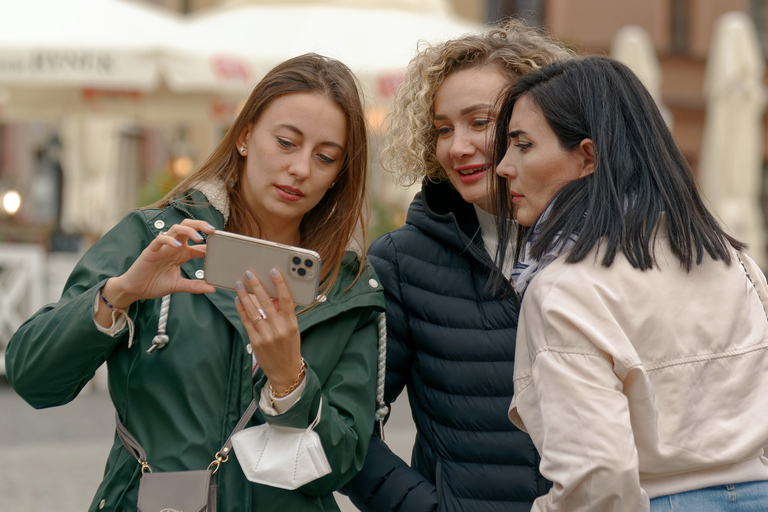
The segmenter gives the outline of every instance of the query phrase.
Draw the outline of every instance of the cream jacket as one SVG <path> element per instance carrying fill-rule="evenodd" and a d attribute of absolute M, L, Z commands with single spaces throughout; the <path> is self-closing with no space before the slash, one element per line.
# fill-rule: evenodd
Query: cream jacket
<path fill-rule="evenodd" d="M 721 484 L 768 479 L 768 331 L 768 288 L 765 277 L 753 261 L 743 254 L 739 255 L 754 281 L 754 287 L 736 256 L 730 266 L 707 258 L 687 274 L 671 251 L 665 234 L 657 238 L 655 257 L 659 268 L 647 271 L 634 270 L 621 254 L 608 269 L 595 260 L 595 251 L 579 264 L 567 264 L 561 256 L 538 274 L 530 284 L 523 301 L 517 339 L 514 379 L 515 395 L 508 414 L 513 423 L 530 434 L 542 457 L 541 473 L 555 484 L 550 492 L 536 501 L 532 511 L 648 511 L 649 498 Z"/>

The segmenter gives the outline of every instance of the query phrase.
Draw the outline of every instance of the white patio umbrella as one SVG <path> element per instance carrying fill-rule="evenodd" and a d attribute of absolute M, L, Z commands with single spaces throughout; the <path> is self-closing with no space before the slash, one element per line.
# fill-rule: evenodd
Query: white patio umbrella
<path fill-rule="evenodd" d="M 210 108 L 211 93 L 180 95 L 168 90 L 163 84 L 168 61 L 185 58 L 183 46 L 177 43 L 181 37 L 181 15 L 137 0 L 0 0 L 0 114 L 6 120 L 46 119 L 55 120 L 85 112 L 161 122 L 174 120 L 207 119 Z"/>
<path fill-rule="evenodd" d="M 653 97 L 670 130 L 673 125 L 673 118 L 671 113 L 664 104 L 662 98 L 662 86 L 663 77 L 652 39 L 646 30 L 640 26 L 630 25 L 621 28 L 614 36 L 611 46 L 611 57 L 627 65 L 640 79 Z"/>
<path fill-rule="evenodd" d="M 699 169 L 700 185 L 712 208 L 734 236 L 750 245 L 750 256 L 764 269 L 766 264 L 764 222 L 760 202 L 763 171 L 763 134 L 762 119 L 766 104 L 766 93 L 763 81 L 765 67 L 757 36 L 751 21 L 744 12 L 730 12 L 723 15 L 716 23 L 707 64 L 704 90 L 707 102 L 707 113 Z"/>
<path fill-rule="evenodd" d="M 241 0 L 192 16 L 185 27 L 186 36 L 180 40 L 181 49 L 188 55 L 198 55 L 203 58 L 176 59 L 169 66 L 168 84 L 174 91 L 217 90 L 246 91 L 269 69 L 288 58 L 307 52 L 315 52 L 339 59 L 348 65 L 378 99 L 390 96 L 408 62 L 415 54 L 419 40 L 436 42 L 477 30 L 480 24 L 455 17 L 443 0 L 413 1 L 395 0 L 387 7 L 383 1 L 289 1 L 280 4 Z M 409 3 L 417 8 L 408 9 Z"/>
<path fill-rule="evenodd" d="M 164 10 L 140 3 L 122 0 L 0 0 L 0 86 L 43 87 L 71 87 L 139 91 L 151 91 L 159 85 L 163 63 L 160 54 L 164 41 L 176 37 L 179 24 L 178 17 Z"/>
<path fill-rule="evenodd" d="M 169 90 L 163 80 L 168 61 L 184 57 L 183 45 L 168 43 L 181 39 L 181 15 L 137 0 L 0 0 L 0 122 L 23 123 L 32 120 L 57 124 L 62 143 L 62 166 L 64 170 L 64 197 L 61 223 L 65 230 L 102 233 L 119 219 L 128 208 L 135 206 L 135 194 L 138 186 L 137 165 L 131 163 L 139 150 L 126 133 L 145 123 L 172 127 L 179 123 L 193 123 L 213 133 L 230 106 L 222 103 L 215 92 L 179 94 Z M 28 188 L 33 179 L 34 167 L 14 170 L 21 188 Z"/>

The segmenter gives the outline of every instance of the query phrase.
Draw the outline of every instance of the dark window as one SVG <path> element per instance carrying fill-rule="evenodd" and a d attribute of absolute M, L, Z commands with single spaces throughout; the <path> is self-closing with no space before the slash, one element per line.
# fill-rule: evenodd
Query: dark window
<path fill-rule="evenodd" d="M 768 48 L 768 42 L 766 36 L 766 27 L 767 21 L 766 19 L 768 3 L 766 0 L 750 0 L 750 15 L 753 21 L 760 45 L 764 55 L 766 55 Z"/>
<path fill-rule="evenodd" d="M 5 135 L 6 128 L 2 125 L 0 125 L 0 177 L 4 176 L 3 175 L 5 164 Z"/>
<path fill-rule="evenodd" d="M 487 0 L 488 16 L 488 21 L 496 21 L 501 18 L 505 17 L 514 16 L 527 22 L 528 25 L 534 27 L 541 27 L 544 23 L 544 8 L 545 0 Z"/>
<path fill-rule="evenodd" d="M 672 12 L 671 15 L 671 46 L 670 50 L 674 53 L 686 54 L 688 50 L 688 36 L 689 14 L 688 0 L 672 0 L 671 5 Z"/>

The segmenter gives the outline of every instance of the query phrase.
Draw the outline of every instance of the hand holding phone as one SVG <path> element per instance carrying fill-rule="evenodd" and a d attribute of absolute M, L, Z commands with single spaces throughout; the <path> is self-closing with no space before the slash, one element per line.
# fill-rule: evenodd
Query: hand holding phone
<path fill-rule="evenodd" d="M 283 276 L 296 304 L 305 305 L 313 303 L 317 296 L 320 276 L 321 258 L 317 252 L 302 248 L 217 230 L 208 237 L 204 268 L 206 282 L 217 287 L 234 290 L 236 281 L 242 281 L 246 270 L 251 270 L 255 275 L 270 297 L 276 298 L 277 294 L 269 274 L 271 268 L 277 268 Z"/>

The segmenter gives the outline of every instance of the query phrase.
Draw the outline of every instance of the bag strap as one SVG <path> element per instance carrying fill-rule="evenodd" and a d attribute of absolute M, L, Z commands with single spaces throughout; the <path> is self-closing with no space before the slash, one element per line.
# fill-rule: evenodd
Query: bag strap
<path fill-rule="evenodd" d="M 147 472 L 152 472 L 151 468 L 148 464 L 146 454 L 143 448 L 122 423 L 117 412 L 116 411 L 115 418 L 116 416 L 117 433 L 124 447 L 141 465 L 142 473 Z"/>
<path fill-rule="evenodd" d="M 122 423 L 116 411 L 116 416 L 117 434 L 126 450 L 140 463 L 142 472 L 152 472 L 152 468 L 148 465 L 146 453 L 140 444 L 127 429 Z M 254 398 L 251 402 L 243 415 L 222 447 L 216 454 L 208 469 L 212 469 L 214 474 L 217 471 L 220 465 L 228 460 L 228 455 L 232 448 L 232 436 L 243 429 L 257 409 L 258 405 Z"/>
<path fill-rule="evenodd" d="M 752 285 L 756 293 L 758 298 L 762 305 L 762 300 L 755 284 L 744 263 L 739 253 L 737 251 L 737 257 L 748 279 Z M 765 307 L 763 304 L 763 308 L 767 320 L 768 318 L 768 311 L 765 311 Z"/>
<path fill-rule="evenodd" d="M 213 474 L 217 471 L 220 464 L 225 463 L 228 459 L 228 455 L 232 448 L 232 436 L 242 430 L 257 410 L 258 406 L 256 399 L 253 399 L 220 450 L 215 455 L 214 461 L 210 464 L 208 469 L 213 468 Z"/>

